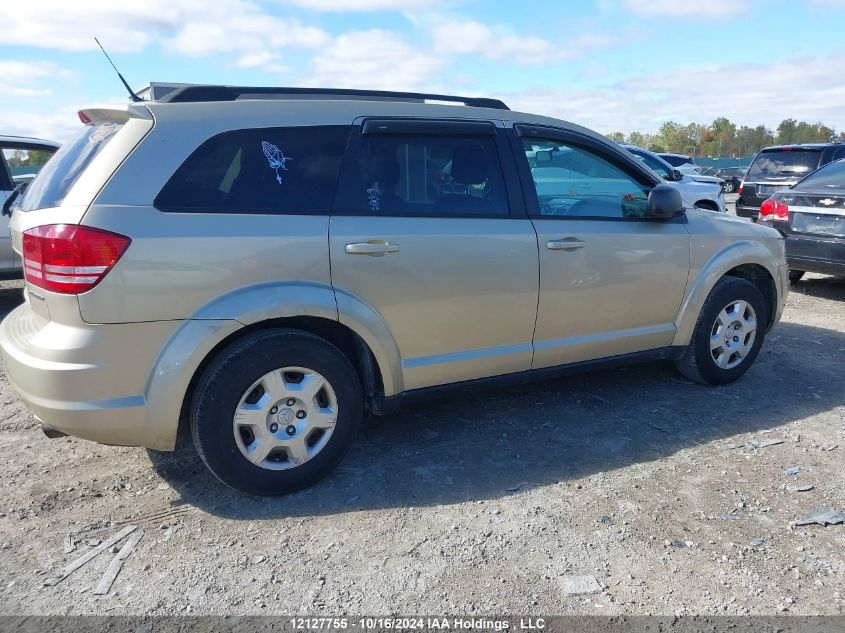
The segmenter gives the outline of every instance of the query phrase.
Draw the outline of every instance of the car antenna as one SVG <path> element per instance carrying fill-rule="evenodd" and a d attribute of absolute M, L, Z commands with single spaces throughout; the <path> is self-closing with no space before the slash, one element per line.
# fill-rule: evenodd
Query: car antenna
<path fill-rule="evenodd" d="M 123 76 L 117 68 L 99 41 L 97 37 L 94 37 L 95 41 L 116 73 L 128 92 L 130 97 L 130 100 L 134 102 L 139 102 L 143 100 L 136 94 L 133 91 Z"/>

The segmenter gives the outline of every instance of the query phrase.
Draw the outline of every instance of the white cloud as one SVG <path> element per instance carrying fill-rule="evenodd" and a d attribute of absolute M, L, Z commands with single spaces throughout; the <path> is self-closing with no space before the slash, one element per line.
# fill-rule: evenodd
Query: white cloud
<path fill-rule="evenodd" d="M 735 16 L 739 13 L 745 13 L 747 3 L 737 2 L 733 0 L 709 0 L 705 2 L 693 2 L 677 0 L 623 0 L 624 9 L 641 16 L 650 17 L 663 17 L 700 19 L 713 18 L 727 18 Z"/>
<path fill-rule="evenodd" d="M 30 98 L 47 96 L 53 93 L 52 89 L 45 87 L 45 83 L 49 85 L 58 80 L 62 80 L 71 76 L 71 71 L 49 61 L 1 60 L 0 65 L 0 93 L 10 97 Z"/>
<path fill-rule="evenodd" d="M 420 51 L 392 32 L 378 29 L 363 31 L 353 31 L 340 35 L 315 55 L 312 61 L 313 73 L 303 82 L 319 86 L 397 90 L 417 89 L 426 84 L 446 65 L 444 60 Z"/>
<path fill-rule="evenodd" d="M 310 10 L 332 12 L 361 12 L 381 10 L 396 11 L 402 11 L 430 6 L 434 0 L 276 0 L 284 4 L 291 5 Z"/>
<path fill-rule="evenodd" d="M 49 61 L 0 60 L 0 75 L 5 81 L 17 83 L 31 83 L 46 78 L 68 77 L 71 73 L 69 70 Z"/>
<path fill-rule="evenodd" d="M 106 0 L 88 0 L 84 11 L 77 3 L 63 0 L 31 0 L 27 2 L 0 2 L 0 22 L 3 26 L 3 45 L 22 45 L 70 51 L 91 50 L 97 48 L 93 38 L 97 35 L 108 49 L 118 52 L 134 52 L 142 50 L 151 40 L 154 33 L 162 26 L 178 18 L 179 11 L 163 0 L 149 0 L 144 3 L 117 3 Z"/>
<path fill-rule="evenodd" d="M 82 125 L 78 117 L 78 108 L 63 107 L 55 110 L 39 112 L 30 109 L 24 110 L 0 110 L 4 122 L 3 129 L 4 134 L 40 138 L 60 142 L 64 142 L 79 130 Z"/>
<path fill-rule="evenodd" d="M 86 0 L 84 11 L 76 3 L 65 0 L 31 0 L 18 3 L 8 2 L 0 3 L 0 22 L 3 26 L 3 44 L 39 47 L 67 51 L 97 50 L 94 37 L 98 37 L 109 52 L 126 53 L 140 52 L 155 40 L 162 41 L 169 50 L 188 56 L 199 57 L 217 53 L 251 53 L 291 46 L 310 48 L 324 45 L 330 37 L 322 30 L 304 25 L 298 20 L 280 18 L 270 14 L 259 4 L 246 0 L 146 0 L 141 3 L 126 3 L 109 0 Z"/>
<path fill-rule="evenodd" d="M 210 9 L 204 17 L 197 16 L 186 24 L 171 38 L 165 41 L 166 47 L 180 54 L 192 57 L 200 57 L 215 53 L 246 52 L 254 55 L 289 46 L 304 48 L 313 48 L 323 46 L 329 42 L 329 35 L 320 29 L 306 26 L 295 20 L 287 20 L 264 14 L 252 12 L 234 15 L 227 12 Z"/>
<path fill-rule="evenodd" d="M 277 73 L 287 72 L 289 67 L 281 63 L 279 55 L 268 51 L 261 51 L 254 53 L 248 53 L 243 55 L 236 60 L 235 65 L 240 68 L 258 69 L 266 72 Z"/>
<path fill-rule="evenodd" d="M 589 51 L 611 45 L 617 41 L 609 35 L 587 34 L 571 37 L 556 43 L 535 36 L 519 35 L 504 27 L 493 27 L 473 20 L 442 22 L 431 28 L 435 51 L 445 54 L 472 54 L 479 55 L 488 59 L 526 65 L 550 63 L 579 58 Z"/>
<path fill-rule="evenodd" d="M 706 123 L 719 116 L 726 116 L 738 124 L 776 126 L 783 118 L 791 117 L 811 121 L 822 121 L 841 130 L 845 127 L 845 113 L 840 106 L 845 100 L 845 85 L 829 78 L 845 75 L 845 50 L 835 54 L 790 59 L 772 64 L 746 64 L 717 67 L 695 68 L 689 67 L 671 72 L 635 76 L 618 83 L 594 90 L 574 88 L 566 90 L 531 89 L 504 97 L 512 108 L 561 118 L 605 132 L 655 131 L 665 120 Z"/>

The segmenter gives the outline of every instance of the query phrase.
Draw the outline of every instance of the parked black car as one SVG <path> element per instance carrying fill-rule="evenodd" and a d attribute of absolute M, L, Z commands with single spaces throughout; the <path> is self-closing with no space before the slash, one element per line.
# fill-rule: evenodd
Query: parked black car
<path fill-rule="evenodd" d="M 716 176 L 721 178 L 726 182 L 723 186 L 723 191 L 726 193 L 732 193 L 739 190 L 742 180 L 746 173 L 747 168 L 741 167 L 728 167 L 719 169 L 715 173 Z"/>
<path fill-rule="evenodd" d="M 826 165 L 801 180 L 793 186 L 778 192 L 763 202 L 760 208 L 758 222 L 779 229 L 786 237 L 786 256 L 790 271 L 789 278 L 793 283 L 799 280 L 805 272 L 813 272 L 836 275 L 845 275 L 845 158 Z"/>
<path fill-rule="evenodd" d="M 743 217 L 757 218 L 761 203 L 775 193 L 793 186 L 802 178 L 824 165 L 838 159 L 845 158 L 845 144 L 844 143 L 810 144 L 775 146 L 762 149 L 754 158 L 739 189 L 739 197 L 736 203 L 736 214 Z"/>

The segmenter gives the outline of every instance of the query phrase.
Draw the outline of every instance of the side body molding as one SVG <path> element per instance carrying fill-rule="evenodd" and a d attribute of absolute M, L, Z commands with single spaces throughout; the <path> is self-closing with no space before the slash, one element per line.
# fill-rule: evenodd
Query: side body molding
<path fill-rule="evenodd" d="M 784 291 L 783 276 L 774 263 L 772 253 L 763 245 L 758 242 L 746 240 L 731 243 L 715 253 L 702 265 L 696 265 L 696 239 L 693 235 L 692 248 L 691 280 L 675 321 L 676 331 L 672 346 L 685 346 L 689 344 L 699 315 L 707 296 L 718 280 L 730 270 L 740 265 L 755 264 L 765 269 L 774 281 L 777 294 L 777 305 L 781 307 Z M 771 316 L 775 323 L 780 317 L 780 313 Z"/>

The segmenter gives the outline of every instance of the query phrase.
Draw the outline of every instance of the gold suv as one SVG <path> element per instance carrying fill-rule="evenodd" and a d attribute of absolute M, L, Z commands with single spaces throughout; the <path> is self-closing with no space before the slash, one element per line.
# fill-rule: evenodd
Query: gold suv
<path fill-rule="evenodd" d="M 27 300 L 1 323 L 0 340 L 8 378 L 51 435 L 69 434 L 103 443 L 173 450 L 180 418 L 187 420 L 201 458 L 221 481 L 249 494 L 281 494 L 310 485 L 335 466 L 354 438 L 365 409 L 381 415 L 414 396 L 446 388 L 486 385 L 521 376 L 539 377 L 645 360 L 674 359 L 684 375 L 710 385 L 732 382 L 749 369 L 784 305 L 787 271 L 780 233 L 723 214 L 684 206 L 679 193 L 635 157 L 594 132 L 563 121 L 510 111 L 501 101 L 410 93 L 184 85 L 157 100 L 82 111 L 79 134 L 59 150 L 19 199 L 9 204 L 13 245 L 24 261 Z"/>

